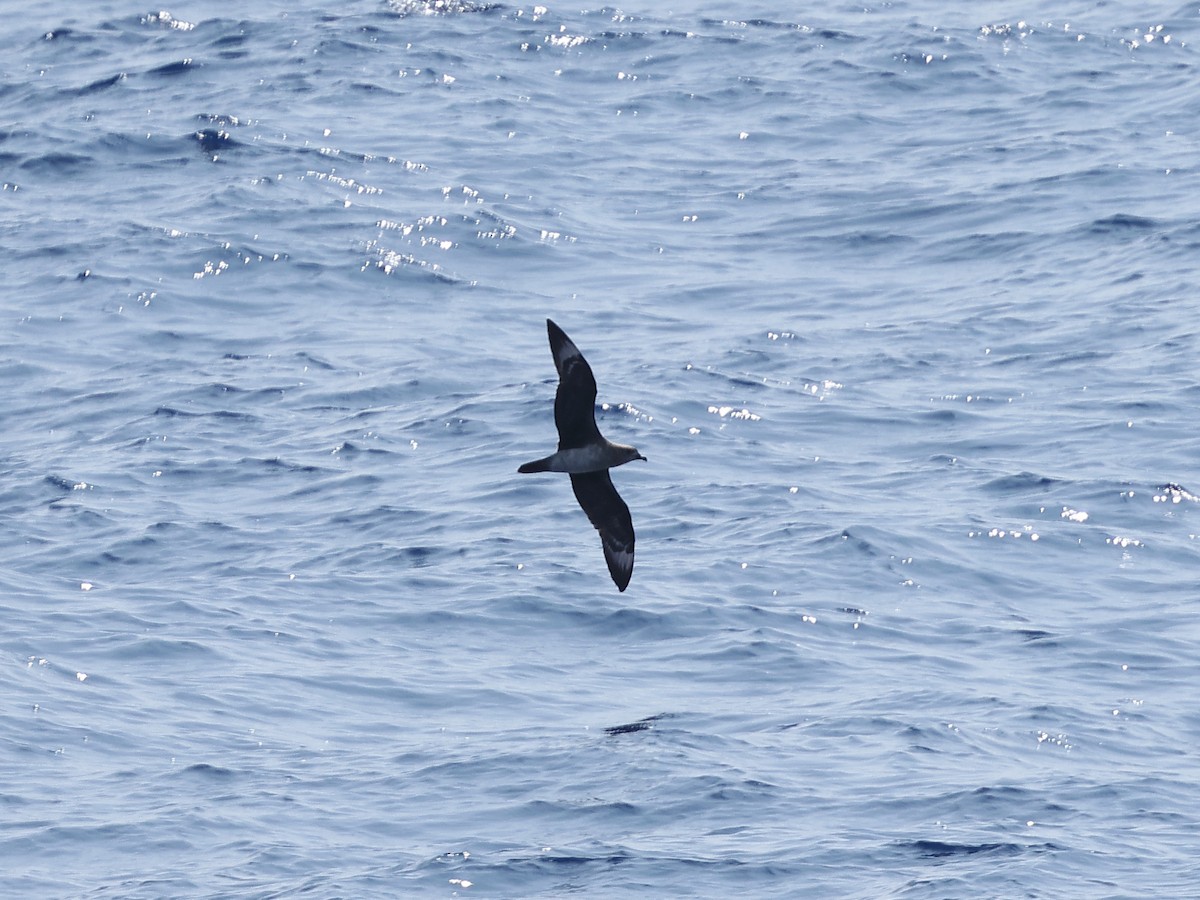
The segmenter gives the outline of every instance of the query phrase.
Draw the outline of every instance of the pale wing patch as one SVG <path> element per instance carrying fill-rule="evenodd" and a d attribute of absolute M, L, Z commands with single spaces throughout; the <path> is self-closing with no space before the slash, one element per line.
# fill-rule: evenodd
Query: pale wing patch
<path fill-rule="evenodd" d="M 565 372 L 568 363 L 574 363 L 574 361 L 583 359 L 582 354 L 568 338 L 554 348 L 557 366 L 560 372 Z"/>
<path fill-rule="evenodd" d="M 612 535 L 602 531 L 601 535 L 606 561 L 609 567 L 610 573 L 619 590 L 624 591 L 630 580 L 634 563 L 634 554 L 632 546 L 614 540 Z"/>
<path fill-rule="evenodd" d="M 570 476 L 575 494 L 583 510 L 600 535 L 605 558 L 611 575 L 619 590 L 624 591 L 630 581 L 634 560 L 634 531 L 628 508 L 613 486 L 607 469 L 592 473 L 574 473 Z"/>

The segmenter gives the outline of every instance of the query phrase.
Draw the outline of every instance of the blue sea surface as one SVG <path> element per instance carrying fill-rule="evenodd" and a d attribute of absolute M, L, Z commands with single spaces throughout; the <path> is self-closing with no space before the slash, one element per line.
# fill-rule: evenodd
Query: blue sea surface
<path fill-rule="evenodd" d="M 350 0 L 334 4 L 186 2 L 156 13 L 124 2 L 0 3 L 0 623 L 0 895 L 57 897 L 1192 897 L 1200 895 L 1200 90 L 1200 10 L 1098 3 L 836 4 L 805 10 L 763 3 L 588 8 L 442 0 Z M 518 464 L 553 451 L 555 374 L 545 318 L 571 335 L 596 372 L 600 429 L 649 457 L 612 473 L 637 527 L 637 567 L 624 594 L 610 582 L 598 540 L 562 475 L 517 475 Z"/>

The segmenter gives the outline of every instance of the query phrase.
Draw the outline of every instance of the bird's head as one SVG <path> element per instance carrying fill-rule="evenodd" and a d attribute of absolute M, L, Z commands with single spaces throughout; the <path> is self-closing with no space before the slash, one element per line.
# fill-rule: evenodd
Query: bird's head
<path fill-rule="evenodd" d="M 619 452 L 617 466 L 635 460 L 647 461 L 645 457 L 634 447 L 625 445 L 616 445 Z"/>

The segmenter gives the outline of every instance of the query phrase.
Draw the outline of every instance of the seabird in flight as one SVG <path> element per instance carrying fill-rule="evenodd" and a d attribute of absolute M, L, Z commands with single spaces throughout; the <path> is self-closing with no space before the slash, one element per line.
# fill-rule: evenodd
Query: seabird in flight
<path fill-rule="evenodd" d="M 646 460 L 635 447 L 610 442 L 602 436 L 596 424 L 594 410 L 597 388 L 591 368 L 576 346 L 554 322 L 546 319 L 550 345 L 560 379 L 555 400 L 555 420 L 559 436 L 558 451 L 552 455 L 519 466 L 519 473 L 568 472 L 578 502 L 600 535 L 604 553 L 612 579 L 622 593 L 628 586 L 633 568 L 635 536 L 629 509 L 612 484 L 609 469 L 633 460 Z"/>

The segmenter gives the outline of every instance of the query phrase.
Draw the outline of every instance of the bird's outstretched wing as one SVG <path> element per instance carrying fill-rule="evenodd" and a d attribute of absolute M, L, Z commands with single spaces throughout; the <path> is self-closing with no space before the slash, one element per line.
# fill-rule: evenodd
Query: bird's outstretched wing
<path fill-rule="evenodd" d="M 614 582 L 622 593 L 629 584 L 634 563 L 634 550 L 635 536 L 629 508 L 614 488 L 608 470 L 570 475 L 572 486 L 578 501 L 594 527 L 599 531 L 607 564 Z"/>
<path fill-rule="evenodd" d="M 602 441 L 595 419 L 594 410 L 597 388 L 595 379 L 587 361 L 566 334 L 553 321 L 546 319 L 550 344 L 560 379 L 555 400 L 555 419 L 559 437 L 558 450 L 582 447 Z"/>

